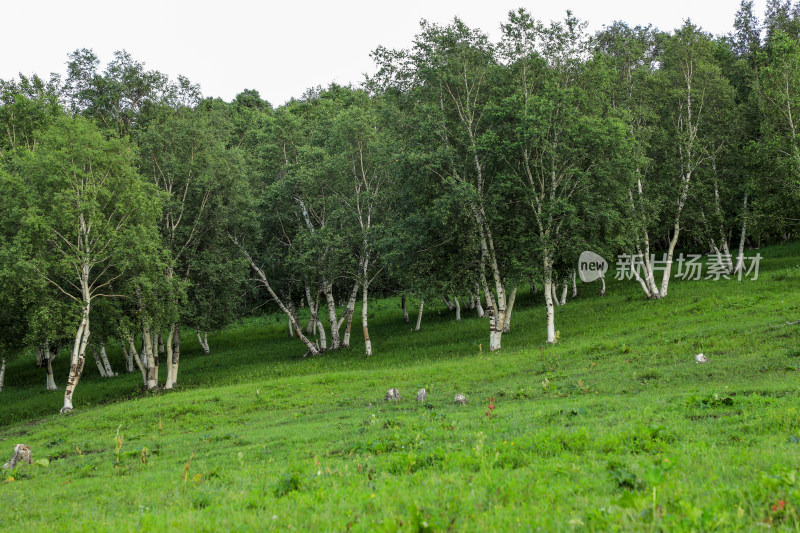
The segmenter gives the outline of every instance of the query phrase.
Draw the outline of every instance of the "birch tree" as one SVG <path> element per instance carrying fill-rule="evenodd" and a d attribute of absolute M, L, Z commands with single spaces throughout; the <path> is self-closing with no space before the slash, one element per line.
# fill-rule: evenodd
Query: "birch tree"
<path fill-rule="evenodd" d="M 515 176 L 532 216 L 537 255 L 541 265 L 547 318 L 547 343 L 555 343 L 554 303 L 565 304 L 566 289 L 580 248 L 581 224 L 592 224 L 590 219 L 579 220 L 576 215 L 598 205 L 592 192 L 603 190 L 606 197 L 615 197 L 614 181 L 601 171 L 618 148 L 626 142 L 622 123 L 611 118 L 604 118 L 601 98 L 605 80 L 602 64 L 593 64 L 588 54 L 588 40 L 583 31 L 585 25 L 568 13 L 565 21 L 552 23 L 548 27 L 532 18 L 525 10 L 510 13 L 509 21 L 503 28 L 502 52 L 509 68 L 509 90 L 497 113 L 505 128 L 501 136 L 508 170 Z M 559 257 L 563 265 L 560 274 L 564 295 L 559 298 L 554 282 Z"/>
<path fill-rule="evenodd" d="M 134 170 L 132 149 L 125 141 L 107 139 L 85 120 L 64 117 L 57 120 L 43 137 L 39 146 L 20 161 L 20 180 L 24 180 L 29 207 L 23 221 L 32 254 L 25 258 L 43 279 L 72 301 L 80 316 L 71 351 L 69 378 L 66 383 L 63 413 L 73 410 L 73 395 L 81 375 L 91 332 L 89 323 L 94 299 L 119 296 L 108 290 L 114 282 L 124 275 L 129 253 L 135 252 L 137 239 L 158 239 L 152 232 L 160 203 L 157 196 Z"/>
<path fill-rule="evenodd" d="M 458 18 L 450 24 L 442 26 L 424 21 L 411 49 L 396 51 L 378 49 L 373 55 L 380 67 L 376 80 L 379 84 L 401 90 L 413 91 L 415 97 L 424 102 L 424 109 L 433 118 L 429 122 L 447 159 L 443 177 L 451 183 L 464 203 L 464 210 L 474 221 L 477 229 L 475 247 L 480 253 L 479 281 L 488 306 L 490 329 L 490 351 L 500 350 L 507 313 L 506 277 L 502 271 L 503 263 L 494 234 L 500 216 L 495 210 L 501 208 L 491 200 L 495 175 L 483 144 L 483 138 L 490 126 L 486 110 L 490 100 L 492 82 L 498 68 L 494 47 L 486 34 L 468 27 Z"/>
<path fill-rule="evenodd" d="M 219 236 L 225 232 L 213 231 L 222 224 L 227 198 L 241 193 L 242 177 L 242 163 L 239 149 L 228 148 L 228 118 L 215 102 L 207 102 L 196 108 L 181 107 L 166 114 L 165 118 L 151 124 L 146 131 L 139 134 L 141 172 L 150 179 L 166 196 L 160 227 L 164 242 L 171 255 L 164 273 L 167 292 L 161 294 L 165 306 L 173 308 L 173 318 L 169 321 L 165 343 L 168 372 L 165 387 L 170 390 L 177 383 L 180 352 L 180 318 L 194 318 L 194 327 L 207 332 L 213 322 L 197 314 L 199 302 L 194 302 L 191 314 L 182 297 L 186 286 L 192 281 L 199 286 L 191 294 L 202 295 L 205 289 L 201 285 L 209 281 L 199 276 L 192 276 L 192 272 L 209 271 L 197 252 L 202 247 L 206 252 L 203 258 L 220 257 L 212 253 L 212 249 L 228 242 Z"/>

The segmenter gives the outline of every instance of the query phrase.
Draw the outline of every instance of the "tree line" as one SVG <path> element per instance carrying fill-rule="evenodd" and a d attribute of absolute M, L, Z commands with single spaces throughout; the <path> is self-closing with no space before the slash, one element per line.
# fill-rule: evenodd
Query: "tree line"
<path fill-rule="evenodd" d="M 370 296 L 399 295 L 404 320 L 409 323 L 408 298 L 418 305 L 416 329 L 420 329 L 426 299 L 442 298 L 458 320 L 466 307 L 489 323 L 489 350 L 499 350 L 511 323 L 518 288 L 541 290 L 546 308 L 545 341 L 557 342 L 555 311 L 576 288 L 577 255 L 587 249 L 609 257 L 622 252 L 642 258 L 634 274 L 646 298 L 666 298 L 677 249 L 709 250 L 731 275 L 743 269 L 744 248 L 792 239 L 799 219 L 800 125 L 800 4 L 770 0 L 762 22 L 748 0 L 741 3 L 731 34 L 713 37 L 689 21 L 673 32 L 616 22 L 593 34 L 569 11 L 563 20 L 543 23 L 523 9 L 510 12 L 498 41 L 457 19 L 443 25 L 423 21 L 409 49 L 375 49 L 376 73 L 359 86 L 316 88 L 276 108 L 251 89 L 229 102 L 201 96 L 200 88 L 181 76 L 175 81 L 118 51 L 104 69 L 94 52 L 84 48 L 69 55 L 66 76 L 25 76 L 0 82 L 0 345 L 3 355 L 31 353 L 45 373 L 47 389 L 56 389 L 51 363 L 63 347 L 71 357 L 62 412 L 68 411 L 89 352 L 103 376 L 114 376 L 105 346 L 120 345 L 128 372 L 140 371 L 145 388 L 160 386 L 159 361 L 166 360 L 165 390 L 178 384 L 182 331 L 194 331 L 204 352 L 209 353 L 208 334 L 265 305 L 286 315 L 289 334 L 301 342 L 307 356 L 349 347 L 358 296 L 366 356 L 374 354 L 369 329 Z M 301 324 L 299 308 L 308 308 L 309 322 Z"/>

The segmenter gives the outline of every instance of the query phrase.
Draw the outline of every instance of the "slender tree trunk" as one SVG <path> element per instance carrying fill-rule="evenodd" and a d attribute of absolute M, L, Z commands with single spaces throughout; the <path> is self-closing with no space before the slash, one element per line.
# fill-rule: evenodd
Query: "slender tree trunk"
<path fill-rule="evenodd" d="M 306 296 L 309 301 L 314 303 L 309 306 L 310 314 L 309 326 L 311 326 L 311 333 L 316 335 L 318 332 L 320 337 L 319 346 L 321 350 L 327 350 L 327 344 L 326 333 L 318 314 L 319 304 L 319 297 L 315 300 L 311 298 L 311 291 L 307 284 L 305 287 Z M 307 333 L 309 328 L 307 327 Z"/>
<path fill-rule="evenodd" d="M 262 269 L 256 265 L 249 253 L 242 247 L 239 244 L 234 237 L 230 236 L 231 240 L 237 245 L 248 260 L 252 267 L 259 277 L 262 284 L 281 309 L 288 317 L 292 324 L 297 335 L 306 347 L 308 352 L 312 355 L 318 355 L 320 350 L 303 334 L 302 329 L 297 319 L 286 306 L 274 291 L 268 281 Z"/>
<path fill-rule="evenodd" d="M 688 193 L 690 181 L 693 173 L 689 171 L 684 173 L 681 184 L 681 193 L 679 199 L 675 220 L 673 226 L 673 232 L 669 244 L 664 272 L 660 289 L 658 293 L 658 298 L 665 298 L 668 293 L 668 287 L 670 279 L 674 253 L 678 240 L 681 229 L 680 222 L 681 215 Z"/>
<path fill-rule="evenodd" d="M 124 340 L 120 339 L 120 343 L 125 361 L 126 367 L 126 373 L 132 373 L 134 369 L 133 364 L 133 359 L 126 347 Z"/>
<path fill-rule="evenodd" d="M 167 370 L 167 374 L 164 387 L 165 390 L 169 390 L 173 388 L 173 371 L 174 373 L 173 349 L 174 323 L 169 328 L 166 345 Z"/>
<path fill-rule="evenodd" d="M 555 336 L 554 313 L 554 303 L 553 298 L 554 290 L 554 286 L 552 278 L 552 263 L 547 249 L 545 250 L 544 259 L 544 271 L 543 290 L 545 298 L 546 310 L 547 332 L 547 343 L 552 344 L 556 342 Z"/>
<path fill-rule="evenodd" d="M 1 363 L 0 364 L 0 391 L 1 393 L 4 387 L 4 381 L 6 365 L 6 360 L 4 356 Z"/>
<path fill-rule="evenodd" d="M 373 355 L 372 345 L 369 334 L 368 327 L 368 282 L 366 278 L 362 284 L 362 325 L 365 344 L 365 353 L 368 357 Z"/>
<path fill-rule="evenodd" d="M 747 218 L 748 209 L 747 207 L 748 197 L 747 192 L 745 192 L 744 199 L 744 203 L 742 215 L 742 227 L 740 235 L 736 265 L 734 271 L 734 272 L 740 276 L 743 274 L 744 264 L 744 249 L 746 236 Z"/>
<path fill-rule="evenodd" d="M 135 347 L 135 343 L 133 338 L 130 334 L 127 337 L 129 345 L 129 351 L 130 357 L 134 360 L 142 375 L 143 383 L 146 387 L 147 381 L 147 369 Z"/>
<path fill-rule="evenodd" d="M 401 306 L 403 314 L 403 318 L 405 323 L 409 323 L 409 317 L 406 305 L 406 295 L 402 293 L 401 298 Z"/>
<path fill-rule="evenodd" d="M 505 322 L 503 326 L 503 332 L 510 332 L 511 319 L 517 292 L 517 288 L 518 287 L 514 286 L 511 291 L 509 298 L 508 308 Z"/>
<path fill-rule="evenodd" d="M 577 284 L 576 279 L 577 275 L 575 270 L 572 271 L 571 279 L 572 289 L 572 293 L 571 297 L 575 299 L 578 295 Z"/>
<path fill-rule="evenodd" d="M 155 381 L 156 379 L 155 387 L 158 388 L 158 383 L 160 374 L 159 371 L 160 357 L 159 353 L 158 338 L 157 340 L 158 334 L 157 333 L 153 333 L 151 329 L 151 338 L 153 343 L 151 352 L 152 356 L 152 366 L 154 369 Z"/>
<path fill-rule="evenodd" d="M 348 348 L 350 343 L 350 338 L 352 327 L 352 321 L 354 313 L 355 302 L 358 294 L 359 283 L 356 282 L 351 292 L 345 311 L 339 321 L 337 328 L 337 331 L 346 322 L 345 334 L 342 341 L 342 345 L 344 348 Z"/>
<path fill-rule="evenodd" d="M 560 303 L 562 305 L 566 305 L 567 298 L 569 285 L 569 281 L 566 277 L 563 281 L 561 298 Z"/>
<path fill-rule="evenodd" d="M 448 295 L 444 294 L 443 293 L 442 298 L 449 311 L 455 311 L 455 306 L 451 300 L 450 299 Z"/>
<path fill-rule="evenodd" d="M 416 324 L 415 331 L 420 331 L 423 313 L 424 303 L 424 296 L 420 298 L 420 303 Z"/>
<path fill-rule="evenodd" d="M 207 341 L 207 332 L 201 332 L 201 330 L 197 329 L 197 338 L 204 355 L 210 355 L 210 348 Z"/>
<path fill-rule="evenodd" d="M 173 334 L 172 339 L 172 367 L 173 365 L 172 384 L 173 389 L 178 382 L 179 366 L 180 357 L 181 339 L 180 339 L 181 331 L 180 323 L 176 323 L 172 325 Z"/>
<path fill-rule="evenodd" d="M 335 350 L 339 348 L 341 343 L 338 325 L 338 320 L 332 284 L 323 279 L 323 291 L 325 296 L 328 312 L 328 319 L 331 332 L 331 349 Z M 319 328 L 322 328 L 321 323 Z"/>
<path fill-rule="evenodd" d="M 90 335 L 90 325 L 89 321 L 90 303 L 88 281 L 88 265 L 84 265 L 82 278 L 83 306 L 82 320 L 77 330 L 73 346 L 69 376 L 65 389 L 64 404 L 60 412 L 65 413 L 73 410 L 73 404 L 72 400 L 75 389 L 79 381 L 84 366 L 86 349 Z"/>
<path fill-rule="evenodd" d="M 461 308 L 459 300 L 457 296 L 454 296 L 453 300 L 455 313 L 455 320 L 460 322 L 461 318 Z"/>
<path fill-rule="evenodd" d="M 153 352 L 153 347 L 154 345 L 149 324 L 145 324 L 143 327 L 143 351 L 142 356 L 147 362 L 147 369 L 146 388 L 149 390 L 155 390 L 158 386 L 158 379 L 157 368 L 155 360 L 156 355 Z"/>
<path fill-rule="evenodd" d="M 46 389 L 50 391 L 58 390 L 58 388 L 55 383 L 54 378 L 52 366 L 52 361 L 54 357 L 47 356 L 45 360 L 46 378 Z"/>
<path fill-rule="evenodd" d="M 605 281 L 604 276 L 601 276 L 600 278 L 602 285 L 600 295 L 603 296 L 606 294 L 606 285 Z"/>
<path fill-rule="evenodd" d="M 106 373 L 105 369 L 99 356 L 97 351 L 96 346 L 92 345 L 91 348 L 92 354 L 96 363 L 99 372 L 101 377 L 108 377 Z"/>
<path fill-rule="evenodd" d="M 481 301 L 481 294 L 480 287 L 476 285 L 477 295 L 476 293 L 475 304 L 476 311 L 478 318 L 482 318 L 486 315 Z"/>
<path fill-rule="evenodd" d="M 489 350 L 493 351 L 497 349 L 496 331 L 498 326 L 496 311 L 497 307 L 495 301 L 494 296 L 490 289 L 484 272 L 482 267 L 480 275 L 487 306 L 487 310 L 490 327 L 490 337 Z"/>
<path fill-rule="evenodd" d="M 54 381 L 52 367 L 52 361 L 55 357 L 55 355 L 51 350 L 49 342 L 45 342 L 40 346 L 36 346 L 37 366 L 44 369 L 46 373 L 46 390 L 57 390 L 57 388 Z"/>
<path fill-rule="evenodd" d="M 306 334 L 316 335 L 317 322 L 319 322 L 318 315 L 318 300 L 316 301 L 312 298 L 310 289 L 308 285 L 305 285 L 305 290 L 306 298 L 309 303 L 309 307 L 310 317 L 306 327 Z"/>
<path fill-rule="evenodd" d="M 635 201 L 633 191 L 629 189 L 629 198 L 632 209 L 638 216 L 641 227 L 641 235 L 636 231 L 636 253 L 642 257 L 642 262 L 643 276 L 639 274 L 638 268 L 632 268 L 632 273 L 642 287 L 643 291 L 649 299 L 658 298 L 659 290 L 655 280 L 653 266 L 651 262 L 649 234 L 647 228 L 647 224 L 648 220 L 644 197 L 643 186 L 639 168 L 637 168 L 637 193 L 638 203 Z"/>
<path fill-rule="evenodd" d="M 489 351 L 495 351 L 500 350 L 502 346 L 502 335 L 507 312 L 507 306 L 506 293 L 498 265 L 491 233 L 481 208 L 478 218 L 481 244 L 481 277 L 486 297 L 487 305 L 490 309 L 490 342 Z M 484 267 L 487 263 L 491 269 L 496 297 L 489 288 L 485 274 Z"/>
<path fill-rule="evenodd" d="M 110 365 L 105 346 L 104 342 L 101 341 L 99 344 L 99 349 L 100 357 L 104 367 L 105 371 L 107 377 L 113 377 L 116 375 L 113 371 Z"/>
<path fill-rule="evenodd" d="M 551 296 L 556 306 L 557 305 L 561 305 L 557 292 L 557 284 L 556 282 L 551 280 Z"/>

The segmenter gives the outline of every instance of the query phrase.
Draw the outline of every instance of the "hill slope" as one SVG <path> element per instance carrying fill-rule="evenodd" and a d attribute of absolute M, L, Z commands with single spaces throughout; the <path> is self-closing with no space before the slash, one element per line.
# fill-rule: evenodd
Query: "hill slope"
<path fill-rule="evenodd" d="M 562 341 L 556 347 L 544 347 L 544 310 L 536 295 L 521 295 L 501 353 L 487 354 L 488 324 L 471 316 L 456 324 L 444 309 L 426 310 L 421 333 L 403 323 L 396 300 L 377 301 L 371 325 L 376 356 L 366 360 L 358 342 L 349 350 L 302 360 L 300 343 L 286 338 L 285 324 L 278 316 L 248 320 L 211 337 L 212 355 L 204 356 L 187 342 L 178 392 L 142 392 L 137 374 L 102 380 L 89 368 L 76 393 L 74 414 L 56 415 L 64 391 L 45 392 L 43 374 L 29 360 L 11 362 L 0 401 L 0 456 L 10 455 L 16 442 L 31 445 L 34 457 L 50 461 L 2 474 L 0 530 L 199 531 L 292 529 L 345 530 L 590 530 L 717 530 L 800 527 L 799 417 L 800 326 L 769 327 L 800 316 L 800 245 L 765 249 L 758 281 L 675 282 L 666 301 L 647 302 L 634 282 L 610 282 L 608 296 L 600 298 L 595 285 L 582 285 L 580 297 L 555 310 Z M 404 397 L 398 402 L 384 403 L 385 390 L 397 386 Z M 455 406 L 452 397 L 461 391 L 470 398 L 467 406 Z M 425 405 L 413 400 L 419 386 L 429 391 Z M 60 386 L 66 373 L 62 355 L 56 375 Z M 710 363 L 698 366 L 693 355 L 704 351 Z"/>

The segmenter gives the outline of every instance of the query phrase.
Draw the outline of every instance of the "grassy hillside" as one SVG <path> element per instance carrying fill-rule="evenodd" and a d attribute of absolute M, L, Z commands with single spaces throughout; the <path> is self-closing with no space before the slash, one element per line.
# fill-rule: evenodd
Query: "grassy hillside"
<path fill-rule="evenodd" d="M 276 316 L 249 320 L 209 337 L 213 354 L 203 357 L 187 331 L 178 391 L 145 393 L 138 374 L 102 380 L 90 364 L 77 390 L 74 414 L 57 415 L 64 393 L 44 391 L 44 375 L 29 359 L 10 362 L 0 402 L 0 458 L 5 461 L 17 443 L 29 444 L 40 463 L 2 473 L 0 531 L 64 530 L 77 531 L 256 531 L 285 529 L 419 531 L 486 530 L 759 530 L 764 527 L 800 529 L 800 344 L 800 326 L 770 327 L 800 317 L 800 245 L 765 249 L 758 281 L 674 282 L 665 301 L 647 302 L 635 282 L 610 282 L 607 296 L 597 297 L 598 285 L 582 285 L 580 297 L 555 310 L 560 344 L 544 347 L 544 309 L 537 295 L 521 294 L 501 353 L 487 354 L 488 326 L 468 312 L 459 324 L 443 308 L 427 307 L 421 333 L 402 322 L 397 299 L 377 301 L 371 326 L 376 356 L 366 360 L 357 335 L 352 349 L 303 360 L 300 342 L 288 339 L 284 320 Z M 388 404 L 382 399 L 387 388 L 398 387 L 404 399 Z M 63 354 L 56 362 L 57 383 L 63 387 L 67 364 Z M 470 397 L 468 406 L 454 406 L 453 397 L 458 391 Z M 425 405 L 413 400 L 419 386 L 429 390 Z M 698 366 L 693 355 L 704 351 L 710 363 Z M 122 368 L 118 354 L 112 352 L 112 366 Z M 496 407 L 487 415 L 490 396 Z"/>

